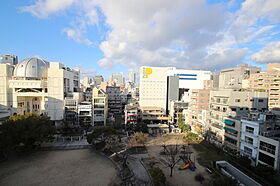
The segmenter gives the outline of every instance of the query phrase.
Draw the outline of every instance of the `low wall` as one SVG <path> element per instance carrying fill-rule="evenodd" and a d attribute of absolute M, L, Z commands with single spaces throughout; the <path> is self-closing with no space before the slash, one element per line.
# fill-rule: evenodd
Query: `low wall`
<path fill-rule="evenodd" d="M 247 186 L 261 186 L 261 184 L 260 184 L 251 178 L 235 167 L 226 161 L 217 161 L 216 164 L 217 168 L 225 175 L 227 176 L 231 176 L 235 178 L 237 180 L 243 184 Z M 229 173 L 230 175 L 226 174 Z"/>

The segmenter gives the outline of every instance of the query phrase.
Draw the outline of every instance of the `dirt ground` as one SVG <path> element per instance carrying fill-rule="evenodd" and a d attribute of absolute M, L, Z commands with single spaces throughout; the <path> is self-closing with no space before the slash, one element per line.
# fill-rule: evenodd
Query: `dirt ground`
<path fill-rule="evenodd" d="M 116 175 L 117 173 L 113 165 L 110 160 L 95 153 L 89 149 L 84 149 L 82 150 L 47 151 L 34 153 L 27 157 L 18 159 L 18 160 L 0 163 L 0 185 L 11 186 L 19 185 L 24 186 L 34 186 L 57 185 L 61 186 L 68 185 L 108 185 L 116 181 Z"/>
<path fill-rule="evenodd" d="M 197 157 L 197 153 L 190 145 L 190 150 L 193 152 L 191 156 L 191 160 L 195 162 L 195 166 L 197 167 L 196 171 L 194 172 L 188 169 L 184 170 L 178 170 L 178 168 L 184 165 L 183 161 L 181 161 L 174 167 L 173 171 L 173 175 L 172 177 L 168 176 L 170 175 L 170 168 L 165 165 L 164 161 L 164 156 L 159 154 L 162 150 L 163 152 L 163 147 L 160 146 L 164 144 L 167 145 L 176 145 L 174 144 L 182 145 L 186 145 L 186 144 L 183 140 L 183 135 L 181 134 L 174 134 L 170 135 L 165 135 L 161 137 L 151 138 L 148 143 L 147 146 L 148 154 L 149 158 L 148 159 L 154 162 L 158 162 L 154 165 L 162 169 L 167 179 L 167 184 L 173 186 L 186 186 L 184 185 L 194 186 L 199 185 L 199 186 L 203 185 L 195 180 L 195 175 L 199 173 L 200 173 L 204 176 L 205 180 L 203 183 L 207 185 L 207 182 L 210 178 L 209 174 L 206 172 L 205 168 L 198 164 L 199 163 L 195 160 Z"/>

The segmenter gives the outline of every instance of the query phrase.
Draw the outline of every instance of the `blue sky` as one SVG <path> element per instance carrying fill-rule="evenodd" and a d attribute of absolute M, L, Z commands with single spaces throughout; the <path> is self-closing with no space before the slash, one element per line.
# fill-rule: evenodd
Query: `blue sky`
<path fill-rule="evenodd" d="M 244 62 L 264 67 L 266 63 L 280 62 L 280 0 L 248 0 L 244 1 L 236 0 L 199 0 L 195 1 L 189 0 L 156 0 L 152 1 L 146 0 L 47 0 L 28 0 L 24 1 L 12 0 L 3 0 L 0 7 L 0 19 L 1 23 L 0 36 L 0 54 L 13 54 L 18 55 L 20 60 L 28 57 L 39 56 L 48 61 L 59 61 L 70 67 L 79 67 L 85 75 L 101 74 L 108 78 L 113 72 L 122 72 L 126 73 L 128 69 L 138 69 L 141 65 L 160 66 L 175 66 L 179 68 L 193 69 L 218 70 L 229 67 L 233 67 Z"/>

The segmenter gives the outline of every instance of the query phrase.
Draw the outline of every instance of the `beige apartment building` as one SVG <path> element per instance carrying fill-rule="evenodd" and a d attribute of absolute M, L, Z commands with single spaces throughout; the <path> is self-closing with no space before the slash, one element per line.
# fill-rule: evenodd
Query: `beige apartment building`
<path fill-rule="evenodd" d="M 147 123 L 148 124 L 152 124 L 159 123 L 157 124 L 168 123 L 171 119 L 171 117 L 167 116 L 165 116 L 164 109 L 160 107 L 140 107 L 140 116 L 143 122 Z"/>
<path fill-rule="evenodd" d="M 210 92 L 212 88 L 213 84 L 213 80 L 208 80 L 204 81 L 204 89 L 196 89 L 192 90 L 190 97 L 190 101 L 189 105 L 188 114 L 187 124 L 191 126 L 192 131 L 199 134 L 203 134 L 207 131 L 207 127 L 209 111 L 209 104 Z"/>
<path fill-rule="evenodd" d="M 211 137 L 215 140 L 224 143 L 225 126 L 224 119 L 229 118 L 237 119 L 241 116 L 247 113 L 252 110 L 267 110 L 267 92 L 258 92 L 240 91 L 229 89 L 225 89 L 223 90 L 216 90 L 210 92 L 210 101 L 209 128 L 211 133 Z"/>
<path fill-rule="evenodd" d="M 280 111 L 280 63 L 273 63 L 271 64 L 267 64 L 267 72 L 263 72 L 254 74 L 251 74 L 249 80 L 249 88 L 253 90 L 265 92 L 269 93 L 268 94 L 268 106 L 270 110 L 276 110 Z"/>

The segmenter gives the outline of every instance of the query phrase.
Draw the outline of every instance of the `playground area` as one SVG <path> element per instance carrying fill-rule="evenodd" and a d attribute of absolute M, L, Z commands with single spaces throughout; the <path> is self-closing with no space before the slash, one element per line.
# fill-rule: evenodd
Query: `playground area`
<path fill-rule="evenodd" d="M 29 156 L 23 157 L 13 161 L 4 162 L 0 164 L 0 185 L 10 186 L 17 185 L 27 186 L 32 185 L 39 185 L 41 186 L 50 185 L 109 185 L 114 183 L 118 183 L 117 172 L 112 162 L 105 157 L 99 155 L 89 149 L 82 149 L 78 150 L 70 150 L 48 151 L 44 151 L 33 153 Z"/>
<path fill-rule="evenodd" d="M 159 167 L 164 173 L 166 177 L 167 185 L 190 185 L 194 186 L 197 185 L 201 185 L 201 183 L 195 180 L 195 175 L 199 174 L 203 175 L 204 179 L 203 183 L 207 183 L 208 180 L 210 180 L 210 176 L 206 169 L 197 162 L 197 152 L 193 149 L 191 145 L 186 145 L 186 141 L 183 138 L 183 134 L 173 134 L 171 135 L 165 135 L 161 137 L 151 138 L 147 144 L 148 158 L 144 159 L 145 164 L 149 165 L 152 164 L 156 167 Z M 185 146 L 187 147 L 183 151 L 185 151 L 184 155 L 179 155 L 180 159 L 173 169 L 173 174 L 170 178 L 170 168 L 165 165 L 169 164 L 163 154 L 164 149 L 162 145 L 171 146 L 176 144 L 180 147 Z M 181 148 L 180 151 L 181 152 Z"/>

